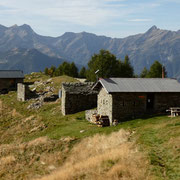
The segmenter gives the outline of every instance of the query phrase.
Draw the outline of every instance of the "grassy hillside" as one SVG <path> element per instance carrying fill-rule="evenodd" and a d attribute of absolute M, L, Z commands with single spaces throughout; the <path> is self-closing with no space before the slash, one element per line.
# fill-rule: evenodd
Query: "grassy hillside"
<path fill-rule="evenodd" d="M 99 128 L 85 120 L 84 116 L 84 112 L 77 113 L 72 115 L 62 116 L 61 111 L 61 104 L 60 99 L 54 102 L 44 103 L 42 107 L 35 110 L 26 108 L 34 101 L 18 102 L 16 99 L 16 92 L 10 92 L 6 95 L 0 95 L 0 179 L 30 179 L 34 178 L 53 179 L 86 179 L 176 179 L 180 179 L 180 117 L 170 118 L 167 116 L 148 117 L 143 119 L 137 119 L 122 123 L 115 127 L 111 127 Z M 63 81 L 77 81 L 69 77 L 54 77 L 48 85 L 54 87 L 54 92 L 57 92 Z M 44 82 L 51 78 L 39 73 L 26 76 L 26 81 L 30 82 Z M 46 87 L 41 83 L 36 89 L 41 90 Z M 51 175 L 46 177 L 49 173 Z"/>

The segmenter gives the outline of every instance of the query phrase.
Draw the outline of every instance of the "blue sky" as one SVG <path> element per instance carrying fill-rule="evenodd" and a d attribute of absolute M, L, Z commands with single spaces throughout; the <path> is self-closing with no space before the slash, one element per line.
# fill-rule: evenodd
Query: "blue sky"
<path fill-rule="evenodd" d="M 92 33 L 114 37 L 127 37 L 125 36 L 146 32 L 151 26 L 156 25 L 158 28 L 172 30 L 176 31 L 180 29 L 180 0 L 0 0 L 0 24 L 7 26 L 28 24 L 39 34 L 53 36 L 59 36 L 66 32 L 80 32 L 84 31 Z"/>

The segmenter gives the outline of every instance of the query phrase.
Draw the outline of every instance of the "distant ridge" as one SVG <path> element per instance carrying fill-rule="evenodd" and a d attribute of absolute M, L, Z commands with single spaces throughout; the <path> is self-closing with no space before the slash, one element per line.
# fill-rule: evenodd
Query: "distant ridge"
<path fill-rule="evenodd" d="M 5 69 L 10 70 L 17 70 L 15 69 L 22 70 L 26 74 L 33 72 L 44 71 L 45 68 L 48 67 L 53 66 L 51 65 L 57 66 L 63 62 L 64 61 L 63 59 L 50 57 L 42 53 L 35 49 L 22 49 L 14 48 L 16 49 L 8 50 L 10 51 L 0 53 L 0 70 Z"/>
<path fill-rule="evenodd" d="M 16 25 L 9 27 L 7 27 L 0 25 L 0 51 L 0 55 L 5 52 L 11 51 L 15 48 L 22 49 L 35 49 L 41 53 L 50 57 L 57 58 L 65 59 L 82 65 L 86 65 L 94 53 L 98 53 L 100 49 L 105 49 L 110 51 L 114 54 L 119 58 L 123 59 L 126 54 L 128 54 L 130 58 L 131 62 L 134 67 L 136 73 L 139 74 L 142 70 L 145 67 L 149 68 L 152 63 L 157 60 L 164 64 L 168 72 L 168 77 L 173 77 L 180 78 L 180 31 L 175 31 L 163 30 L 153 25 L 149 30 L 144 33 L 131 36 L 124 38 L 112 38 L 104 36 L 97 36 L 97 35 L 85 32 L 78 33 L 68 32 L 65 33 L 61 36 L 57 37 L 53 37 L 41 36 L 34 32 L 32 28 L 29 25 L 25 24 L 21 26 Z M 0 59 L 0 68 L 6 68 L 2 64 L 2 62 Z M 39 69 L 41 66 L 42 60 L 39 64 Z M 33 71 L 33 68 L 27 72 Z M 13 63 L 13 58 L 11 60 Z"/>

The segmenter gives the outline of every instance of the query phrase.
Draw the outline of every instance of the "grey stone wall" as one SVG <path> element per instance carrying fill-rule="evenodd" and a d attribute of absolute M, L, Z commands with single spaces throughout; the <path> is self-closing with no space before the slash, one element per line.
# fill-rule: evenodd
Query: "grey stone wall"
<path fill-rule="evenodd" d="M 30 98 L 34 96 L 34 93 L 30 91 L 30 90 L 27 84 L 19 83 L 18 82 L 17 89 L 17 100 L 20 101 L 25 101 Z"/>
<path fill-rule="evenodd" d="M 98 96 L 98 104 L 97 108 L 98 114 L 103 115 L 104 115 L 108 116 L 110 120 L 110 124 L 112 124 L 113 118 L 112 110 L 113 106 L 113 102 L 112 95 L 107 93 L 104 88 L 102 88 L 99 93 Z"/>
<path fill-rule="evenodd" d="M 76 113 L 81 111 L 91 109 L 97 107 L 97 95 L 92 94 L 88 95 L 78 94 L 64 94 L 66 95 L 62 95 L 62 114 L 64 115 Z"/>
<path fill-rule="evenodd" d="M 62 85 L 61 94 L 62 92 L 61 96 L 62 94 L 61 101 L 61 111 L 63 115 L 64 115 L 68 114 L 66 112 L 67 107 L 66 109 L 66 92 L 63 86 Z"/>
<path fill-rule="evenodd" d="M 99 93 L 98 96 L 98 105 L 97 110 L 98 108 L 98 114 L 102 115 L 106 115 L 109 116 L 110 121 L 111 125 L 112 123 L 115 119 L 119 121 L 123 121 L 126 119 L 130 119 L 139 117 L 147 113 L 165 113 L 168 108 L 173 107 L 180 107 L 180 93 L 154 93 L 154 109 L 148 110 L 147 109 L 147 93 L 117 93 L 109 94 L 104 90 L 106 89 L 102 88 Z"/>
<path fill-rule="evenodd" d="M 171 107 L 180 107 L 180 93 L 156 93 L 155 96 L 155 111 L 159 113 L 163 113 L 164 112 Z"/>
<path fill-rule="evenodd" d="M 113 95 L 112 93 L 113 99 L 113 119 L 117 119 L 119 121 L 123 121 L 128 118 L 135 118 L 141 116 L 146 113 L 146 99 L 147 97 L 145 93 L 114 93 Z"/>
<path fill-rule="evenodd" d="M 19 83 L 18 82 L 17 89 L 17 100 L 20 101 L 25 101 L 26 100 L 26 96 L 27 86 L 25 84 Z"/>
<path fill-rule="evenodd" d="M 128 118 L 134 118 L 143 115 L 146 111 L 146 94 L 144 93 L 118 93 L 108 94 L 104 88 L 102 88 L 99 93 L 98 96 L 98 104 L 97 111 L 98 109 L 98 114 L 102 115 L 106 115 L 109 116 L 110 122 L 111 125 L 115 119 L 119 121 L 122 121 Z"/>
<path fill-rule="evenodd" d="M 92 121 L 92 117 L 93 115 L 97 115 L 98 114 L 96 109 L 91 109 L 93 110 L 86 110 L 85 113 L 85 119 L 91 122 Z"/>
<path fill-rule="evenodd" d="M 88 87 L 87 88 L 84 86 L 80 86 L 83 84 L 81 83 L 69 83 L 71 84 L 66 84 L 62 85 L 62 93 L 61 106 L 61 110 L 63 115 L 71 114 L 86 110 L 91 109 L 97 107 L 97 93 L 95 93 L 89 92 Z"/>

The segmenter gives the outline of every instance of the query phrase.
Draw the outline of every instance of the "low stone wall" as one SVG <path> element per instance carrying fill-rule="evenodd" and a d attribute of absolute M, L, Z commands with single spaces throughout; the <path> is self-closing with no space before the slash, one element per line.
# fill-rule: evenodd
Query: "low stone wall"
<path fill-rule="evenodd" d="M 85 115 L 86 121 L 87 119 L 90 123 L 92 120 L 92 116 L 96 114 L 97 115 L 98 114 L 96 109 L 91 109 L 93 110 L 87 110 L 85 111 Z"/>

